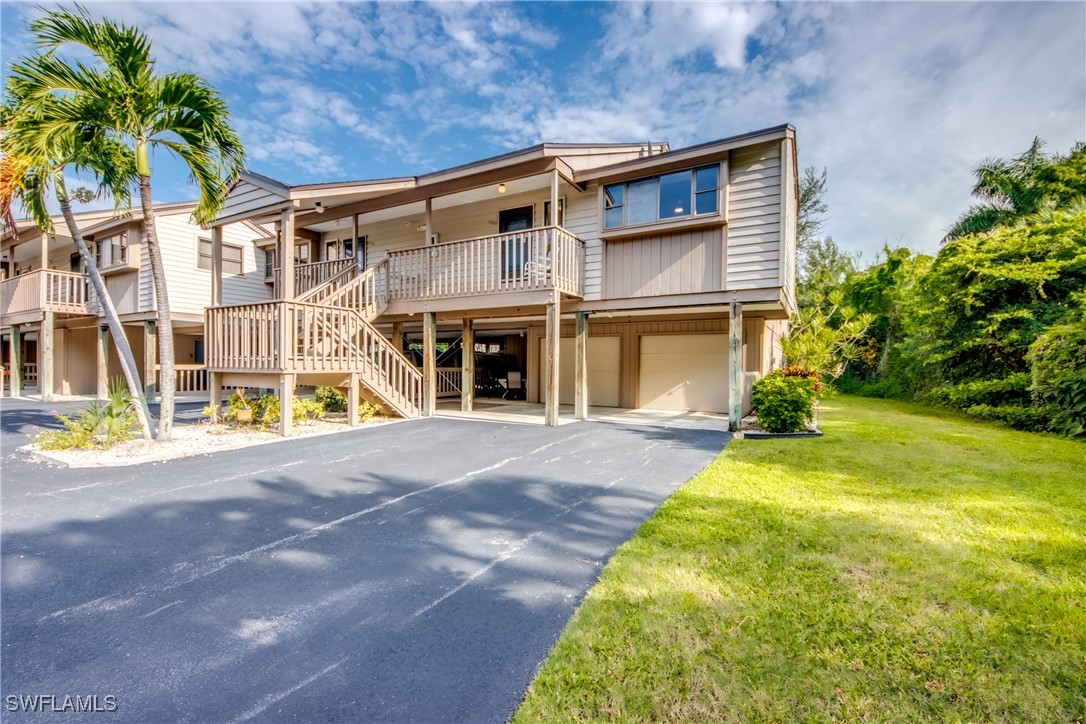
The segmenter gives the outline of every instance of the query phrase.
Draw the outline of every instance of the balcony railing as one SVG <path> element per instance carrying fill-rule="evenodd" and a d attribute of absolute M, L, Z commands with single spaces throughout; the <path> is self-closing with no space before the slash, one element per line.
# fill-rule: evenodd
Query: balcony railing
<path fill-rule="evenodd" d="M 351 257 L 341 259 L 310 263 L 296 264 L 294 268 L 295 282 L 294 292 L 296 296 L 302 295 L 311 289 L 320 285 L 352 266 L 357 265 L 357 260 Z M 281 269 L 277 267 L 274 271 L 273 295 L 279 299 L 280 293 Z"/>
<path fill-rule="evenodd" d="M 0 282 L 0 311 L 4 316 L 39 311 L 48 311 L 75 314 L 88 314 L 87 299 L 88 293 L 86 277 L 78 273 L 47 269 L 34 271 Z"/>
<path fill-rule="evenodd" d="M 409 300 L 459 297 L 499 293 L 554 289 L 572 296 L 583 296 L 585 243 L 561 227 L 551 226 L 421 247 L 388 253 L 388 288 L 390 300 Z"/>

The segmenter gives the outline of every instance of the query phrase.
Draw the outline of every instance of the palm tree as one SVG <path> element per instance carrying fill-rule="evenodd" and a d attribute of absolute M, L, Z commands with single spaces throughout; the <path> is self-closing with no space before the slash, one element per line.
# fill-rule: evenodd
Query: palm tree
<path fill-rule="evenodd" d="M 80 98 L 81 117 L 68 118 L 69 123 L 87 123 L 117 133 L 128 145 L 134 159 L 140 195 L 144 230 L 157 301 L 157 321 L 160 332 L 161 404 L 158 438 L 165 441 L 171 436 L 174 399 L 174 351 L 168 292 L 158 240 L 152 199 L 150 149 L 159 147 L 182 159 L 199 189 L 199 199 L 193 217 L 198 224 L 209 224 L 217 215 L 229 189 L 243 168 L 244 150 L 231 124 L 227 105 L 217 90 L 197 75 L 185 73 L 155 74 L 150 39 L 136 28 L 107 20 L 95 21 L 83 7 L 70 10 L 56 10 L 32 22 L 28 30 L 42 54 L 26 62 L 22 77 L 36 94 L 65 94 Z M 57 49 L 71 43 L 90 52 L 94 60 L 90 64 L 77 60 L 66 61 L 55 56 Z"/>
<path fill-rule="evenodd" d="M 117 350 L 123 375 L 136 408 L 137 419 L 144 439 L 152 439 L 149 408 L 141 386 L 136 362 L 122 325 L 91 253 L 76 222 L 65 180 L 65 170 L 70 167 L 91 172 L 99 179 L 99 193 L 109 192 L 119 207 L 127 207 L 134 168 L 123 144 L 92 128 L 79 129 L 68 127 L 62 132 L 48 132 L 55 102 L 49 100 L 30 102 L 11 91 L 0 111 L 0 151 L 4 152 L 0 166 L 0 214 L 9 219 L 13 218 L 12 208 L 19 201 L 43 233 L 53 233 L 53 225 L 47 208 L 46 195 L 51 186 L 59 203 L 66 225 L 82 259 L 96 295 L 99 300 Z"/>

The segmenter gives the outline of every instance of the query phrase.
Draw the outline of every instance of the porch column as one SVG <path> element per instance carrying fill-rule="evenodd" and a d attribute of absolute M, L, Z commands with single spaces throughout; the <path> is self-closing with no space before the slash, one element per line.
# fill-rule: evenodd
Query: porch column
<path fill-rule="evenodd" d="M 97 328 L 97 395 L 98 399 L 106 399 L 108 396 L 108 350 L 110 335 L 108 326 L 100 324 Z"/>
<path fill-rule="evenodd" d="M 550 217 L 549 221 L 551 226 L 558 226 L 558 203 L 559 173 L 556 167 L 552 172 L 550 193 Z"/>
<path fill-rule="evenodd" d="M 40 268 L 44 270 L 48 268 L 48 242 L 49 238 L 48 235 L 43 233 L 40 237 Z M 44 279 L 42 283 L 44 284 Z"/>
<path fill-rule="evenodd" d="M 354 248 L 355 263 L 358 267 L 360 271 L 364 270 L 362 266 L 362 254 L 360 253 L 359 230 L 359 218 L 358 214 L 352 214 L 351 221 L 352 236 Z"/>
<path fill-rule="evenodd" d="M 155 321 L 145 321 L 144 326 L 145 339 L 144 344 L 144 393 L 149 402 L 154 399 L 157 389 L 157 369 L 158 349 L 157 326 Z"/>
<path fill-rule="evenodd" d="M 432 312 L 424 312 L 423 317 L 423 416 L 427 417 L 434 416 L 436 409 L 436 315 Z"/>
<path fill-rule="evenodd" d="M 575 418 L 579 420 L 586 420 L 588 416 L 587 348 L 588 342 L 588 314 L 584 312 L 576 312 L 575 319 L 576 349 L 575 354 Z"/>
<path fill-rule="evenodd" d="M 219 411 L 222 405 L 222 382 L 221 373 L 215 372 L 209 372 L 209 377 L 208 381 L 209 385 L 209 405 Z"/>
<path fill-rule="evenodd" d="M 433 235 L 432 218 L 432 198 L 427 197 L 425 203 L 425 235 L 424 246 L 429 246 Z M 432 286 L 433 282 L 433 264 L 432 251 L 426 252 L 426 281 L 425 288 L 428 294 L 433 292 Z"/>
<path fill-rule="evenodd" d="M 462 369 L 461 392 L 462 411 L 473 411 L 475 380 L 474 335 L 473 320 L 466 317 L 463 321 L 462 334 Z"/>
<path fill-rule="evenodd" d="M 51 311 L 45 311 L 39 333 L 38 347 L 39 365 L 39 388 L 43 402 L 52 402 L 54 398 L 54 344 L 55 313 Z"/>
<path fill-rule="evenodd" d="M 10 373 L 10 394 L 13 398 L 22 396 L 23 379 L 22 329 L 20 325 L 12 325 L 10 337 L 11 352 L 10 357 L 11 368 Z"/>
<path fill-rule="evenodd" d="M 292 301 L 295 296 L 294 275 L 294 254 L 295 220 L 293 210 L 287 209 L 282 214 L 280 228 L 280 238 L 279 251 L 281 274 L 280 287 L 281 291 L 280 298 L 285 301 Z"/>
<path fill-rule="evenodd" d="M 348 394 L 348 422 L 349 426 L 357 426 L 359 421 L 360 378 L 358 372 L 352 372 L 349 377 Z"/>
<path fill-rule="evenodd" d="M 280 406 L 279 435 L 282 437 L 287 437 L 291 434 L 293 422 L 292 416 L 293 398 L 294 394 L 296 375 L 288 373 L 280 375 L 279 392 Z"/>
<path fill-rule="evenodd" d="M 212 277 L 211 281 L 212 301 L 212 306 L 218 306 L 222 304 L 223 266 L 223 253 L 222 249 L 223 231 L 221 226 L 216 226 L 212 228 L 211 248 L 212 258 Z"/>
<path fill-rule="evenodd" d="M 545 425 L 550 426 L 557 426 L 559 419 L 559 399 L 560 389 L 559 370 L 560 306 L 558 294 L 556 290 L 546 307 L 546 324 L 544 372 L 545 410 Z"/>
<path fill-rule="evenodd" d="M 392 344 L 398 352 L 404 353 L 403 347 L 404 335 L 403 322 L 393 322 L 392 340 Z"/>
<path fill-rule="evenodd" d="M 729 312 L 729 353 L 728 357 L 729 369 L 729 431 L 738 433 L 741 429 L 742 414 L 743 374 L 742 344 L 743 330 L 742 303 L 731 302 Z"/>

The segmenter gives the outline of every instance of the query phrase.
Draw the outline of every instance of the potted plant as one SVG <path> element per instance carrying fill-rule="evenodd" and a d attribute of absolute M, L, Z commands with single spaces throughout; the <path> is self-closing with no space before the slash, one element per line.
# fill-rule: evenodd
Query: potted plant
<path fill-rule="evenodd" d="M 246 397 L 244 388 L 236 388 L 234 394 L 230 399 L 229 404 L 233 411 L 235 419 L 237 423 L 251 423 L 253 419 L 253 409 L 251 403 Z"/>

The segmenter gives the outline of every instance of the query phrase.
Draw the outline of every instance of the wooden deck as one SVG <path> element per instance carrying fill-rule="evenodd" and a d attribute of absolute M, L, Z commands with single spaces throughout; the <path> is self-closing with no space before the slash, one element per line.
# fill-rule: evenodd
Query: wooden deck
<path fill-rule="evenodd" d="M 39 320 L 43 312 L 79 315 L 88 314 L 88 282 L 85 276 L 78 273 L 49 269 L 33 271 L 0 282 L 0 313 L 4 318 L 4 325 Z"/>

